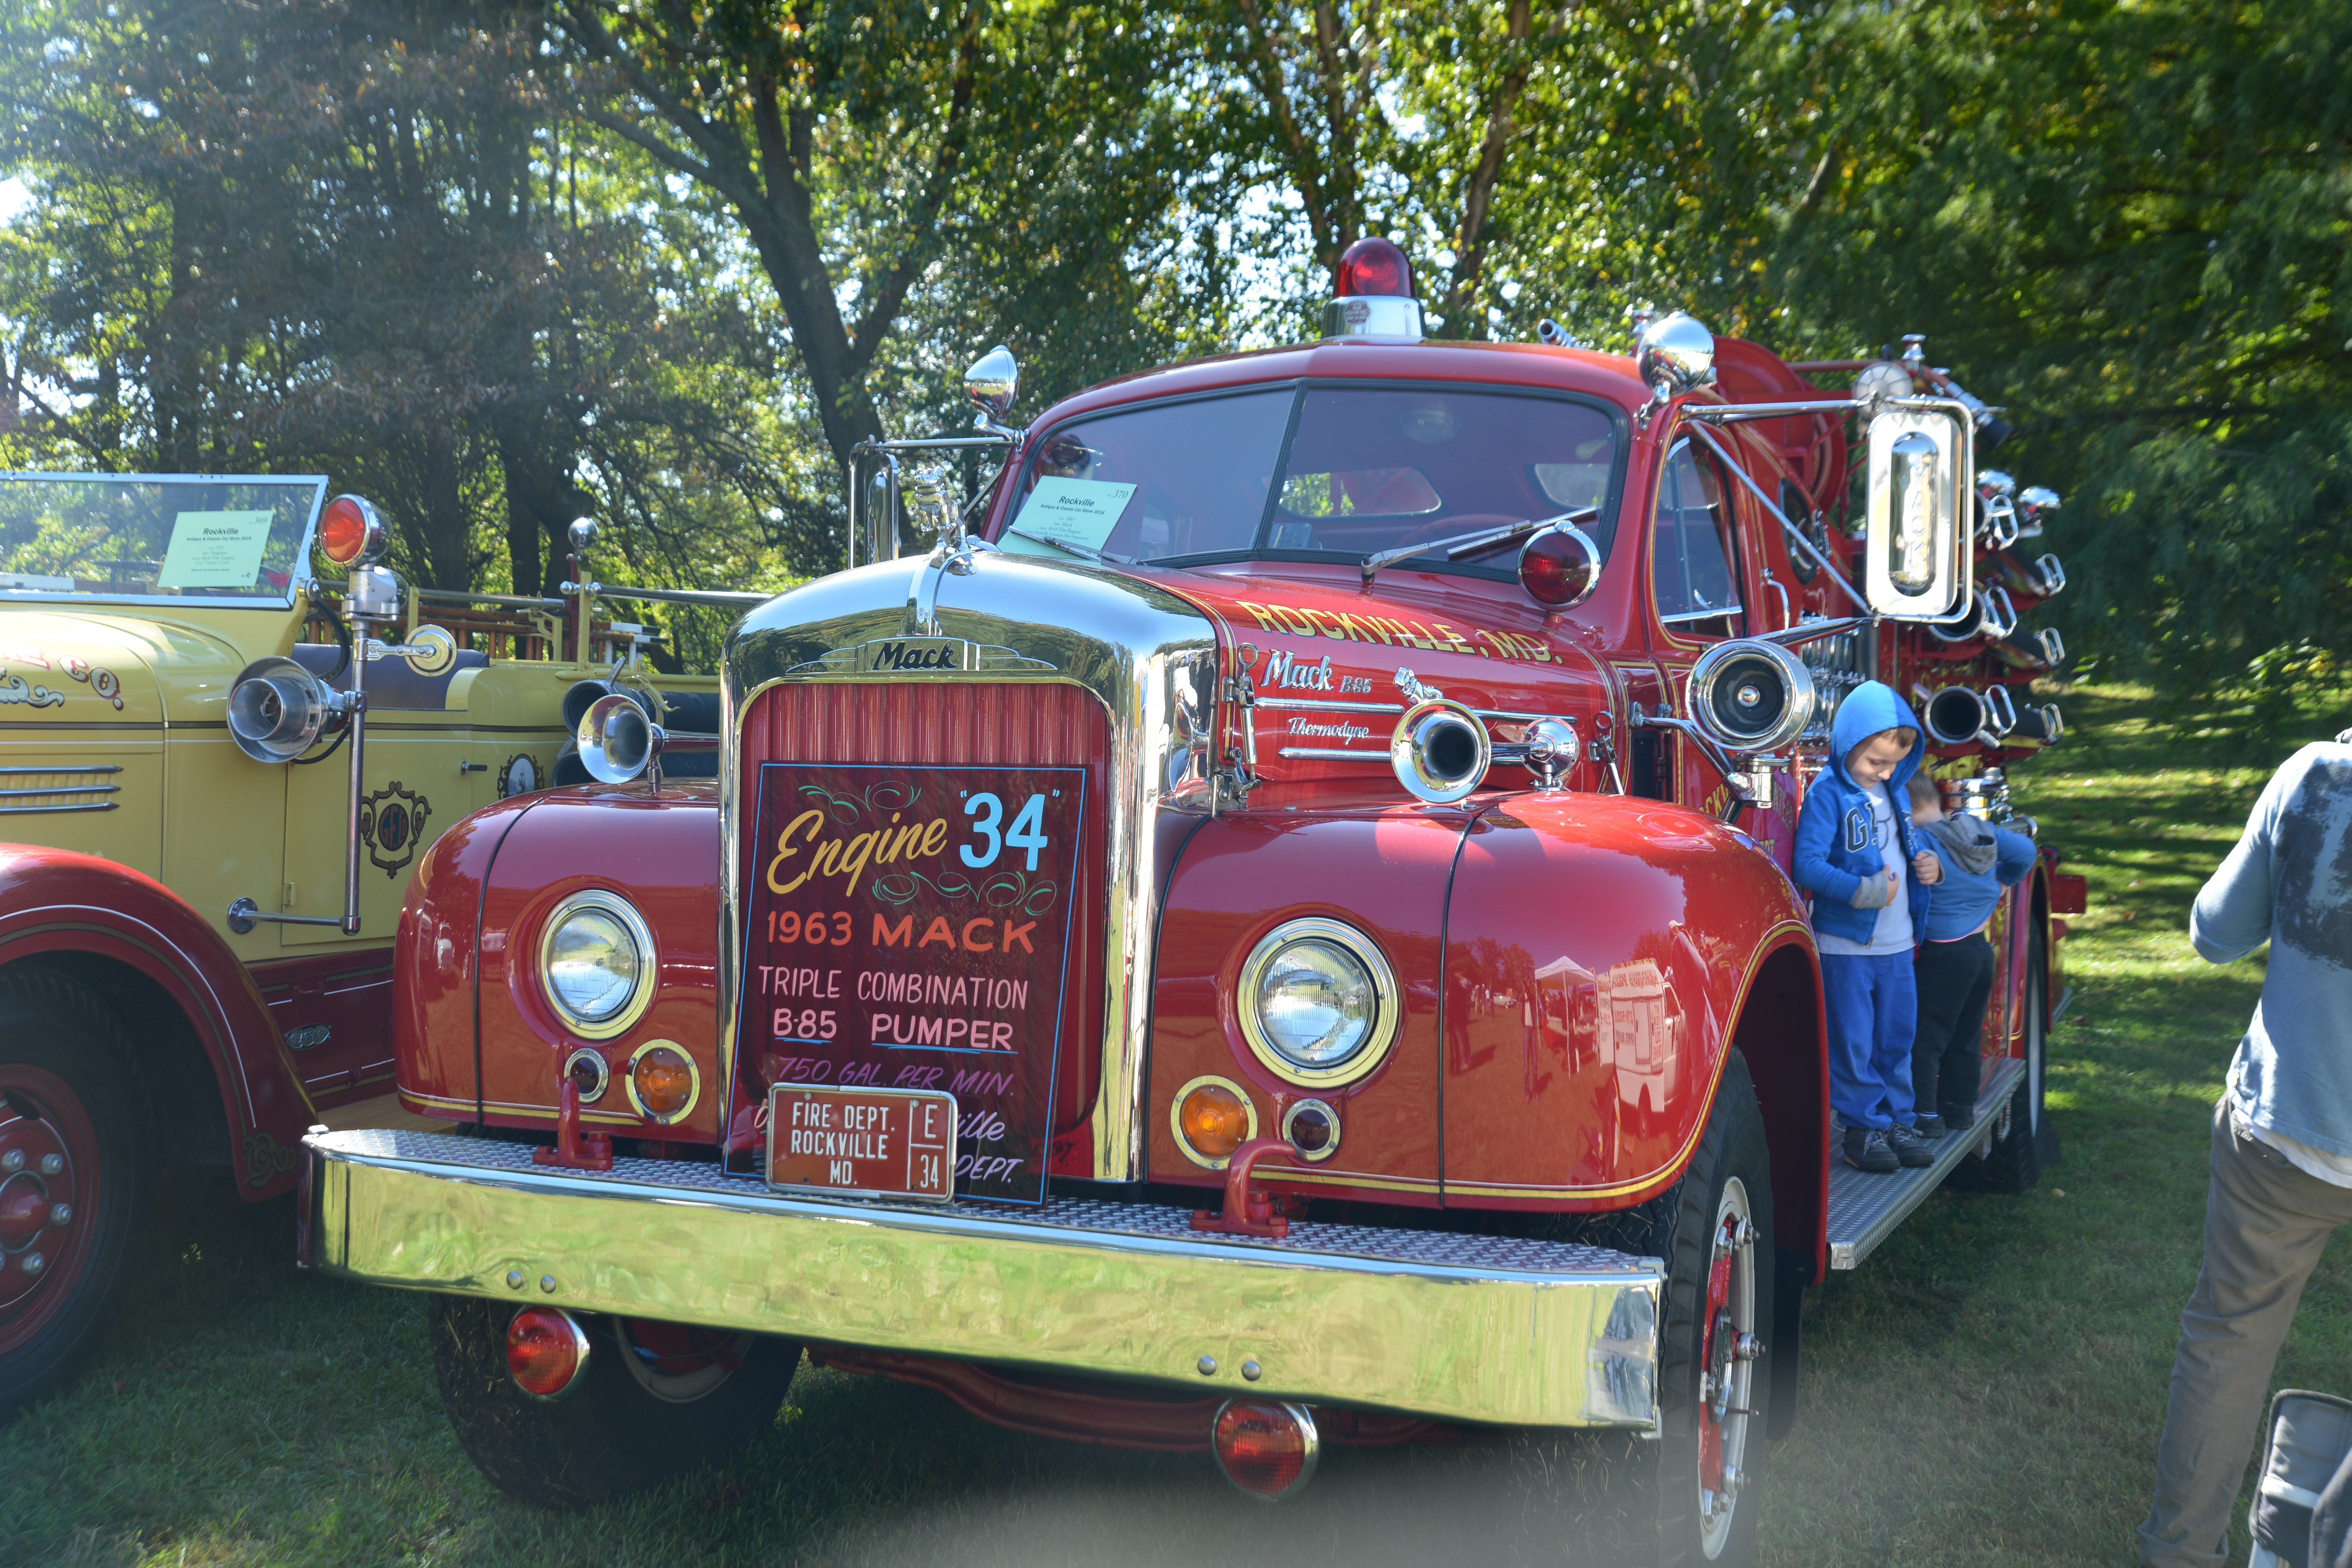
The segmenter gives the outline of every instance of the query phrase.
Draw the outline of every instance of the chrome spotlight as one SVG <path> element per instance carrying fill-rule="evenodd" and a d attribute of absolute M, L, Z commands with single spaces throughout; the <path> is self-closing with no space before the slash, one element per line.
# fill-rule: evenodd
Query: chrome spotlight
<path fill-rule="evenodd" d="M 1643 325 L 1637 338 L 1634 355 L 1637 374 L 1661 401 L 1715 384 L 1715 337 L 1706 326 L 1688 314 L 1678 310 Z"/>
<path fill-rule="evenodd" d="M 1492 745 L 1483 721 L 1466 706 L 1441 697 L 1418 702 L 1400 718 L 1392 732 L 1390 751 L 1392 769 L 1401 784 L 1418 799 L 1432 804 L 1448 804 L 1464 798 L 1477 789 L 1492 762 Z"/>
<path fill-rule="evenodd" d="M 575 733 L 581 763 L 593 777 L 606 784 L 625 784 L 642 776 L 659 756 L 667 738 L 664 731 L 632 697 L 615 692 L 595 700 L 580 721 Z"/>
<path fill-rule="evenodd" d="M 329 728 L 341 720 L 344 704 L 340 695 L 330 690 L 317 676 L 290 658 L 270 655 L 247 665 L 232 687 L 226 717 L 232 739 L 246 754 L 263 763 L 288 763 L 308 751 Z"/>

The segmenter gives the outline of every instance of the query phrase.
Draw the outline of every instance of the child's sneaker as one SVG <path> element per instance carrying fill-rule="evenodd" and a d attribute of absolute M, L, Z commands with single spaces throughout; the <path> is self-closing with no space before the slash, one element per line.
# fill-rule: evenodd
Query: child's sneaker
<path fill-rule="evenodd" d="M 1971 1131 L 1976 1123 L 1976 1113 L 1972 1108 L 1969 1110 L 1945 1112 L 1940 1119 L 1949 1131 L 1958 1132 Z"/>
<path fill-rule="evenodd" d="M 1844 1159 L 1850 1165 L 1869 1173 L 1891 1173 L 1898 1169 L 1898 1161 L 1889 1145 L 1886 1133 L 1879 1130 L 1864 1128 L 1845 1128 L 1843 1132 Z"/>
<path fill-rule="evenodd" d="M 1897 1163 L 1905 1168 L 1922 1168 L 1934 1164 L 1935 1157 L 1919 1132 L 1911 1127 L 1897 1123 L 1886 1131 L 1885 1140 Z"/>
<path fill-rule="evenodd" d="M 1940 1116 L 1929 1114 L 1917 1115 L 1915 1123 L 1916 1130 L 1921 1138 L 1930 1141 L 1937 1140 L 1945 1136 L 1946 1131 L 1944 1121 Z"/>

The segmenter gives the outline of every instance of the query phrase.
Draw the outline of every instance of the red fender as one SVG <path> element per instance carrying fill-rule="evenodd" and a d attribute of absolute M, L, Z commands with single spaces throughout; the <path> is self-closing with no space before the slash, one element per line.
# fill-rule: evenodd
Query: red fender
<path fill-rule="evenodd" d="M 93 954 L 124 964 L 149 978 L 178 1006 L 211 1063 L 238 1170 L 238 1190 L 247 1200 L 261 1201 L 292 1189 L 297 1147 L 313 1115 L 263 999 L 244 964 L 215 929 L 181 898 L 150 877 L 102 858 L 54 848 L 0 846 L 0 966 L 47 953 Z"/>

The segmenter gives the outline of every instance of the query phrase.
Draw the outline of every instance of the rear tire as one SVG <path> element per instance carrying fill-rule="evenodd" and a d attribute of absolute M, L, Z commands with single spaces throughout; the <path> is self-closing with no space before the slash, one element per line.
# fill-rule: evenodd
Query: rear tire
<path fill-rule="evenodd" d="M 2021 1194 L 2036 1186 L 2041 1173 L 2045 1129 L 2044 1102 L 2046 1067 L 2046 936 L 2037 928 L 2030 938 L 2024 1000 L 2025 1014 L 2024 1071 L 2008 1101 L 1997 1113 L 1992 1146 L 1981 1163 L 1962 1162 L 1960 1172 L 1968 1187 L 1994 1193 Z"/>
<path fill-rule="evenodd" d="M 1632 1210 L 1564 1217 L 1551 1236 L 1666 1261 L 1657 1373 L 1661 1430 L 1658 1440 L 1632 1442 L 1609 1462 L 1607 1509 L 1627 1538 L 1606 1560 L 1668 1568 L 1735 1568 L 1753 1562 L 1772 1384 L 1766 1363 L 1735 1358 L 1724 1338 L 1725 1332 L 1754 1334 L 1770 1352 L 1775 1255 L 1769 1150 L 1764 1125 L 1744 1056 L 1731 1049 L 1704 1133 L 1680 1181 L 1667 1192 Z M 1574 1476 L 1591 1468 L 1568 1458 L 1563 1445 L 1593 1443 L 1591 1436 L 1527 1433 L 1514 1447 L 1530 1474 Z M 1729 1258 L 1729 1300 L 1710 1312 L 1710 1276 L 1720 1253 Z M 1718 1247 L 1726 1221 L 1743 1217 L 1753 1229 L 1743 1246 Z M 1709 1377 L 1729 1378 L 1729 1397 L 1706 1401 Z M 1729 1468 L 1738 1479 L 1721 1490 L 1706 1485 Z"/>
<path fill-rule="evenodd" d="M 128 1289 L 132 1240 L 144 1218 L 152 1171 L 152 1145 L 131 1046 L 121 1023 L 87 987 L 45 969 L 22 966 L 0 976 L 0 1414 L 38 1399 L 64 1384 L 99 1343 Z"/>
<path fill-rule="evenodd" d="M 520 1500 L 560 1510 L 587 1507 L 668 1480 L 719 1458 L 772 1426 L 802 1356 L 799 1343 L 764 1336 L 726 1334 L 587 1313 L 575 1314 L 591 1344 L 587 1368 L 568 1395 L 554 1403 L 534 1399 L 515 1384 L 506 1359 L 506 1328 L 524 1303 L 436 1295 L 427 1312 L 435 1364 L 444 1405 L 461 1446 L 491 1484 Z M 673 1354 L 689 1337 L 703 1353 Z M 646 1342 L 664 1335 L 680 1339 L 680 1346 Z"/>

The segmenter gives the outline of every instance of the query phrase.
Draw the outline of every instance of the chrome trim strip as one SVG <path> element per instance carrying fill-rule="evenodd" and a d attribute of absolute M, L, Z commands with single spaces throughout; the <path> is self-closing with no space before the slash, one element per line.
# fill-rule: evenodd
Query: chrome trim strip
<path fill-rule="evenodd" d="M 1390 760 L 1388 751 L 1352 750 L 1342 748 L 1284 747 L 1277 750 L 1277 757 L 1288 760 L 1364 762 L 1385 764 Z"/>
<path fill-rule="evenodd" d="M 1106 708 L 1109 740 L 1100 1090 L 1090 1115 L 1095 1179 L 1141 1180 L 1146 1154 L 1144 1056 L 1160 895 L 1152 845 L 1160 813 L 1205 814 L 1212 810 L 1217 648 L 1215 626 L 1194 605 L 1151 583 L 1092 564 L 989 551 L 973 552 L 962 571 L 940 574 L 934 610 L 941 637 L 976 649 L 950 668 L 861 669 L 854 648 L 903 637 L 907 606 L 929 558 L 899 557 L 809 582 L 750 614 L 727 637 L 719 678 L 727 726 L 719 763 L 722 921 L 719 984 L 723 1103 L 733 1104 L 742 913 L 740 732 L 752 703 L 770 687 L 786 682 L 1045 681 L 1078 686 Z"/>
<path fill-rule="evenodd" d="M 299 1227 L 308 1267 L 377 1284 L 513 1300 L 508 1272 L 556 1281 L 539 1303 L 908 1353 L 1001 1363 L 1201 1391 L 1240 1391 L 1244 1360 L 1260 1364 L 1251 1395 L 1349 1404 L 1457 1422 L 1654 1428 L 1660 1264 L 1593 1247 L 1501 1237 L 1301 1223 L 1286 1242 L 1197 1235 L 1183 1208 L 1056 1200 L 1041 1213 L 981 1204 L 908 1205 L 785 1197 L 708 1166 L 617 1158 L 610 1174 L 533 1168 L 526 1148 L 410 1131 L 319 1131 L 303 1139 L 308 1210 Z"/>
<path fill-rule="evenodd" d="M 97 804 L 76 804 L 47 805 L 22 805 L 0 806 L 0 816 L 111 811 L 119 808 L 119 803 L 110 801 Z"/>
<path fill-rule="evenodd" d="M 1278 697 L 1258 695 L 1253 703 L 1256 708 L 1392 715 L 1401 714 L 1406 710 L 1402 703 Z M 1564 715 L 1473 708 L 1472 711 L 1483 720 L 1490 721 L 1524 722 Z M 1726 612 L 1706 612 L 1709 616 Z"/>
<path fill-rule="evenodd" d="M 0 777 L 47 776 L 74 775 L 82 776 L 114 774 L 124 771 L 120 765 L 105 764 L 101 765 L 76 765 L 0 767 Z"/>
<path fill-rule="evenodd" d="M 1339 700 L 1309 699 L 1259 695 L 1253 705 L 1261 708 L 1345 712 L 1391 714 L 1402 713 L 1405 706 L 1400 703 Z"/>
<path fill-rule="evenodd" d="M 121 786 L 113 784 L 62 784 L 49 788 L 32 787 L 0 789 L 0 799 L 20 799 L 53 795 L 109 795 L 120 793 Z"/>

